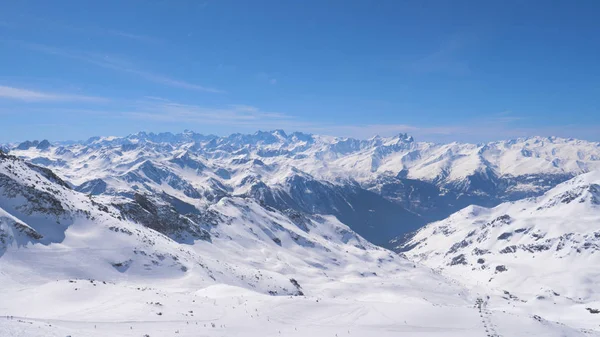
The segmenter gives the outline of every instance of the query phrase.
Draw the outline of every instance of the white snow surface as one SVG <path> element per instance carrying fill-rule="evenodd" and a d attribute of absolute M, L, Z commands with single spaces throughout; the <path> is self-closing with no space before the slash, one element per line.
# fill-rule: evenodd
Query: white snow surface
<path fill-rule="evenodd" d="M 502 204 L 493 208 L 470 206 L 441 221 L 430 224 L 420 230 L 405 245 L 407 257 L 436 269 L 472 287 L 485 287 L 502 293 L 516 305 L 533 309 L 541 316 L 567 324 L 587 328 L 598 327 L 597 315 L 591 314 L 587 308 L 595 309 L 600 308 L 600 225 L 600 171 L 592 171 L 560 184 L 540 197 Z"/>
<path fill-rule="evenodd" d="M 50 172 L 15 158 L 0 155 L 0 336 L 343 336 L 532 336 L 581 336 L 598 335 L 590 323 L 573 320 L 564 325 L 559 319 L 534 316 L 539 308 L 520 304 L 516 307 L 498 293 L 488 291 L 483 287 L 467 287 L 432 270 L 367 242 L 332 216 L 310 216 L 301 224 L 292 222 L 288 216 L 242 197 L 225 197 L 207 207 L 218 221 L 210 229 L 210 240 L 176 241 L 151 229 L 124 219 L 112 203 L 117 197 L 94 197 L 75 192 Z"/>

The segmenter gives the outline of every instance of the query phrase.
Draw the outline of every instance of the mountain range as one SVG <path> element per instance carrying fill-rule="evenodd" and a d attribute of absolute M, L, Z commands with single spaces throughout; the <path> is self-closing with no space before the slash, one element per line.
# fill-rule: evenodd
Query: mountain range
<path fill-rule="evenodd" d="M 362 140 L 276 131 L 248 135 L 208 136 L 188 131 L 179 134 L 142 132 L 124 137 L 96 137 L 77 142 L 26 141 L 18 144 L 3 144 L 0 153 L 0 282 L 4 300 L 0 305 L 0 314 L 8 319 L 0 324 L 0 336 L 102 336 L 179 335 L 192 336 L 234 334 L 303 336 L 423 334 L 429 336 L 596 336 L 599 307 L 597 262 L 600 214 L 600 144 L 581 140 L 537 137 L 480 144 L 418 142 L 406 134 Z"/>
<path fill-rule="evenodd" d="M 539 195 L 556 185 L 579 174 L 600 168 L 600 144 L 572 139 L 536 137 L 480 144 L 441 144 L 418 142 L 406 134 L 386 138 L 376 137 L 366 140 L 310 135 L 297 132 L 288 134 L 281 130 L 246 135 L 234 134 L 226 137 L 208 136 L 188 131 L 179 134 L 142 132 L 124 137 L 94 137 L 82 142 L 51 143 L 46 140 L 25 142 L 5 146 L 11 154 L 52 170 L 61 176 L 75 190 L 87 194 L 119 197 L 135 202 L 136 195 L 148 195 L 179 208 L 178 212 L 204 208 L 226 196 L 247 197 L 284 212 L 291 211 L 306 214 L 331 214 L 373 243 L 388 247 L 391 240 L 470 205 L 493 206 L 503 202 Z"/>

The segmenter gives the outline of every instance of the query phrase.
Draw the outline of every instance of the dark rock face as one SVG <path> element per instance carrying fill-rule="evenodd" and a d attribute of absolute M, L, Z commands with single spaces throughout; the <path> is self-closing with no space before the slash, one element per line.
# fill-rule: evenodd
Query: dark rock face
<path fill-rule="evenodd" d="M 28 202 L 18 209 L 24 214 L 30 215 L 34 213 L 41 213 L 59 217 L 66 215 L 67 212 L 60 201 L 51 193 L 40 191 L 32 187 L 20 184 L 16 182 L 9 177 L 1 173 L 0 174 L 0 194 L 10 199 L 18 197 L 23 197 Z"/>
<path fill-rule="evenodd" d="M 36 147 L 37 149 L 42 150 L 47 150 L 51 145 L 49 141 L 47 140 L 42 140 Z"/>
<path fill-rule="evenodd" d="M 306 215 L 304 213 L 296 211 L 291 209 L 288 209 L 283 211 L 284 214 L 287 215 L 290 220 L 293 223 L 299 228 L 305 232 L 309 232 L 309 228 L 308 225 L 310 221 Z"/>
<path fill-rule="evenodd" d="M 508 254 L 515 253 L 517 251 L 517 247 L 516 245 L 512 245 L 504 248 L 499 251 L 502 254 Z"/>
<path fill-rule="evenodd" d="M 450 266 L 459 265 L 459 264 L 463 265 L 467 265 L 468 263 L 464 254 L 460 254 L 452 258 L 452 259 L 449 264 Z"/>
<path fill-rule="evenodd" d="M 475 255 L 482 255 L 489 254 L 490 252 L 490 251 L 485 249 L 475 248 L 472 253 Z"/>
<path fill-rule="evenodd" d="M 220 177 L 224 179 L 231 179 L 231 174 L 228 170 L 221 168 L 218 169 L 214 172 Z"/>
<path fill-rule="evenodd" d="M 123 176 L 121 178 L 127 182 L 132 183 L 139 183 L 143 184 L 149 182 L 153 182 L 160 185 L 165 182 L 174 189 L 182 191 L 187 197 L 198 199 L 202 196 L 191 184 L 166 168 L 160 167 L 147 160 L 142 163 L 137 170 L 131 171 Z"/>
<path fill-rule="evenodd" d="M 56 160 L 52 160 L 45 157 L 37 157 L 30 160 L 31 163 L 39 166 L 50 167 L 63 167 L 67 165 L 67 162 L 61 159 Z"/>
<path fill-rule="evenodd" d="M 497 239 L 500 240 L 508 240 L 512 237 L 513 233 L 511 232 L 504 232 L 506 233 L 502 233 L 500 236 L 499 235 Z"/>
<path fill-rule="evenodd" d="M 493 220 L 488 224 L 485 226 L 493 226 L 491 227 L 501 226 L 505 224 L 509 224 L 512 222 L 512 218 L 508 215 L 507 214 L 500 216 Z"/>
<path fill-rule="evenodd" d="M 31 164 L 27 163 L 25 163 L 28 167 L 36 171 L 44 176 L 44 177 L 53 182 L 68 189 L 71 189 L 71 186 L 59 177 L 51 170 L 46 168 Z"/>
<path fill-rule="evenodd" d="M 66 228 L 72 223 L 73 211 L 64 207 L 60 199 L 61 188 L 69 189 L 68 185 L 58 177 L 50 170 L 26 163 L 15 157 L 1 153 L 0 161 L 8 161 L 4 173 L 0 173 L 0 208 L 17 217 L 29 225 L 27 226 L 18 222 L 14 224 L 15 230 L 22 233 L 31 238 L 45 244 L 62 241 Z M 26 178 L 23 183 L 20 178 L 24 168 L 33 170 L 37 174 L 36 179 Z M 17 199 L 24 200 L 16 205 L 11 200 Z"/>
<path fill-rule="evenodd" d="M 43 238 L 43 236 L 31 228 L 21 223 L 17 222 L 16 221 L 13 225 L 14 228 L 20 232 L 35 240 L 39 240 Z"/>
<path fill-rule="evenodd" d="M 456 243 L 450 248 L 446 254 L 446 255 L 456 253 L 459 249 L 464 248 L 469 246 L 472 242 L 471 240 L 463 240 L 461 241 Z"/>
<path fill-rule="evenodd" d="M 194 240 L 203 240 L 210 241 L 210 234 L 208 230 L 210 227 L 211 217 L 218 216 L 213 213 L 199 214 L 198 211 L 184 215 L 178 212 L 175 206 L 147 195 L 139 194 L 135 194 L 132 202 L 117 204 L 113 204 L 121 213 L 122 217 L 141 224 L 165 235 L 181 243 L 193 243 Z M 195 208 L 191 205 L 185 207 L 182 205 L 183 201 L 178 200 L 178 205 L 180 210 L 186 209 L 190 210 Z M 171 197 L 170 201 L 174 203 L 176 198 Z"/>
<path fill-rule="evenodd" d="M 20 143 L 17 147 L 17 149 L 22 150 L 28 150 L 29 148 L 37 146 L 40 143 L 37 141 L 28 141 L 30 140 Z"/>
<path fill-rule="evenodd" d="M 188 168 L 193 170 L 200 171 L 206 168 L 204 164 L 197 160 L 195 160 L 191 157 L 189 152 L 186 152 L 182 155 L 174 158 L 170 160 L 169 161 L 178 165 L 179 167 L 184 168 Z"/>
<path fill-rule="evenodd" d="M 600 185 L 596 184 L 588 184 L 590 185 L 580 186 L 579 188 L 567 191 L 549 200 L 546 204 L 539 207 L 538 210 L 547 208 L 551 208 L 557 204 L 568 204 L 576 201 L 580 203 L 586 202 L 589 197 L 589 202 L 594 205 L 600 205 Z"/>
<path fill-rule="evenodd" d="M 297 296 L 304 296 L 304 294 L 302 290 L 302 288 L 298 282 L 298 281 L 292 278 L 291 277 L 290 282 L 294 287 L 295 287 L 297 291 L 296 292 L 294 295 Z"/>
<path fill-rule="evenodd" d="M 105 181 L 101 179 L 94 179 L 80 185 L 75 188 L 76 191 L 87 194 L 95 195 L 99 195 L 105 193 L 107 188 L 107 185 Z"/>

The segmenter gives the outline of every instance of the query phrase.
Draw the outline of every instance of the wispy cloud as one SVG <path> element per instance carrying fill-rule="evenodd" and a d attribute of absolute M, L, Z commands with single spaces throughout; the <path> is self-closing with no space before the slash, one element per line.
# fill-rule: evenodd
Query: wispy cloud
<path fill-rule="evenodd" d="M 288 121 L 294 117 L 281 113 L 264 111 L 256 107 L 245 105 L 230 105 L 223 107 L 216 108 L 170 102 L 166 102 L 161 100 L 153 100 L 151 101 L 142 102 L 136 107 L 130 111 L 122 113 L 124 117 L 165 122 L 182 123 L 191 123 L 220 125 L 264 127 L 266 125 L 272 125 Z"/>
<path fill-rule="evenodd" d="M 263 81 L 272 85 L 276 85 L 278 83 L 277 78 L 276 78 L 272 75 L 262 72 L 257 75 L 257 78 L 261 81 Z"/>
<path fill-rule="evenodd" d="M 169 86 L 185 89 L 199 91 L 211 93 L 225 93 L 225 91 L 218 89 L 213 88 L 199 85 L 184 81 L 180 80 L 173 79 L 162 75 L 130 68 L 112 68 L 119 70 L 135 74 L 150 81 L 162 84 Z"/>
<path fill-rule="evenodd" d="M 511 111 L 503 111 L 503 112 L 496 114 L 490 116 L 487 120 L 492 123 L 496 123 L 496 122 L 504 124 L 509 123 L 520 121 L 527 119 L 527 118 L 523 116 L 518 116 L 514 115 Z"/>
<path fill-rule="evenodd" d="M 26 89 L 7 86 L 0 86 L 0 98 L 23 101 L 34 102 L 42 101 L 49 102 L 105 102 L 107 99 L 99 97 L 79 95 L 44 92 Z"/>
<path fill-rule="evenodd" d="M 249 105 L 228 105 L 216 107 L 177 103 L 162 97 L 145 97 L 141 100 L 122 100 L 99 104 L 95 102 L 103 99 L 95 97 L 53 93 L 4 86 L 0 86 L 0 102 L 3 98 L 28 102 L 34 101 L 47 102 L 93 102 L 79 107 L 55 105 L 50 106 L 28 105 L 19 108 L 19 113 L 51 115 L 61 121 L 60 117 L 85 115 L 118 120 L 134 120 L 155 125 L 159 128 L 185 127 L 205 129 L 207 125 L 219 126 L 219 129 L 231 132 L 252 132 L 256 130 L 283 129 L 287 131 L 300 131 L 325 135 L 361 138 L 368 138 L 375 135 L 392 136 L 401 133 L 408 133 L 420 141 L 430 141 L 443 143 L 457 141 L 474 143 L 531 136 L 553 136 L 600 141 L 600 125 L 578 125 L 542 126 L 528 127 L 519 122 L 527 118 L 507 112 L 491 114 L 486 117 L 461 123 L 420 125 L 398 123 L 394 124 L 363 124 L 325 123 L 305 120 L 300 117 L 280 112 L 273 112 Z M 0 114 L 15 114 L 15 109 L 10 106 L 4 108 L 0 105 Z"/>
<path fill-rule="evenodd" d="M 216 69 L 221 72 L 234 72 L 237 70 L 237 66 L 236 65 L 230 64 L 221 63 L 217 65 Z"/>
<path fill-rule="evenodd" d="M 107 30 L 99 30 L 105 32 L 106 34 L 124 38 L 133 40 L 141 42 L 155 44 L 162 43 L 162 40 L 152 37 L 144 35 L 136 34 L 128 32 L 117 30 L 105 29 Z"/>
<path fill-rule="evenodd" d="M 134 63 L 121 57 L 107 54 L 86 52 L 76 51 L 39 44 L 25 43 L 18 43 L 22 46 L 28 49 L 39 52 L 73 59 L 89 63 L 101 67 L 118 71 L 132 74 L 149 81 L 169 86 L 190 90 L 212 93 L 224 93 L 224 91 L 217 89 L 196 84 L 148 71 L 138 69 L 132 65 Z"/>
<path fill-rule="evenodd" d="M 532 136 L 547 136 L 572 137 L 593 140 L 600 140 L 600 125 L 580 125 L 535 127 L 525 127 L 518 122 L 527 118 L 515 115 L 508 111 L 492 114 L 486 117 L 462 123 L 430 125 L 392 124 L 361 124 L 323 123 L 304 120 L 300 117 L 279 112 L 269 112 L 250 105 L 231 105 L 217 108 L 171 102 L 161 98 L 146 100 L 120 115 L 125 118 L 176 124 L 184 123 L 189 126 L 222 125 L 233 131 L 253 131 L 259 129 L 284 129 L 290 131 L 300 131 L 326 135 L 362 138 L 368 138 L 375 135 L 392 136 L 401 133 L 407 133 L 422 141 L 445 142 L 461 141 L 466 142 L 480 142 Z"/>
<path fill-rule="evenodd" d="M 438 142 L 452 142 L 457 141 L 474 143 L 518 138 L 522 137 L 541 136 L 545 137 L 554 136 L 566 138 L 575 138 L 600 141 L 600 125 L 581 125 L 575 124 L 571 125 L 527 127 L 515 122 L 526 119 L 527 117 L 515 116 L 505 112 L 459 124 L 431 125 L 387 124 L 327 125 L 305 125 L 303 130 L 319 134 L 363 138 L 368 138 L 375 135 L 386 136 L 392 136 L 402 132 L 414 136 L 418 140 Z"/>
<path fill-rule="evenodd" d="M 0 21 L 0 26 L 4 26 L 12 28 L 60 31 L 63 35 L 66 34 L 88 35 L 111 37 L 115 37 L 132 40 L 144 43 L 157 44 L 165 42 L 158 38 L 142 34 L 116 29 L 112 29 L 90 26 L 86 27 L 69 24 L 53 20 L 49 20 L 45 18 L 28 15 L 20 15 L 18 23 Z"/>
<path fill-rule="evenodd" d="M 464 58 L 464 50 L 472 40 L 469 36 L 457 34 L 450 37 L 446 40 L 436 49 L 430 53 L 425 55 L 420 58 L 405 65 L 406 70 L 422 74 L 437 73 L 459 76 L 468 75 L 471 71 L 469 64 Z"/>

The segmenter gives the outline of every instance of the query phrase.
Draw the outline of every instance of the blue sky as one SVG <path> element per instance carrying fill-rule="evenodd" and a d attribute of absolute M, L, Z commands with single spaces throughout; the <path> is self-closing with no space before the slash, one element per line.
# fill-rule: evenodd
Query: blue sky
<path fill-rule="evenodd" d="M 47 138 L 52 140 L 83 139 L 96 135 L 124 135 L 142 130 L 179 132 L 185 129 L 216 134 L 276 129 L 365 138 L 378 134 L 383 136 L 406 132 L 426 141 L 484 141 L 536 135 L 570 137 L 600 141 L 600 1 L 277 1 L 186 0 L 28 1 L 2 1 L 0 9 L 0 142 Z"/>

